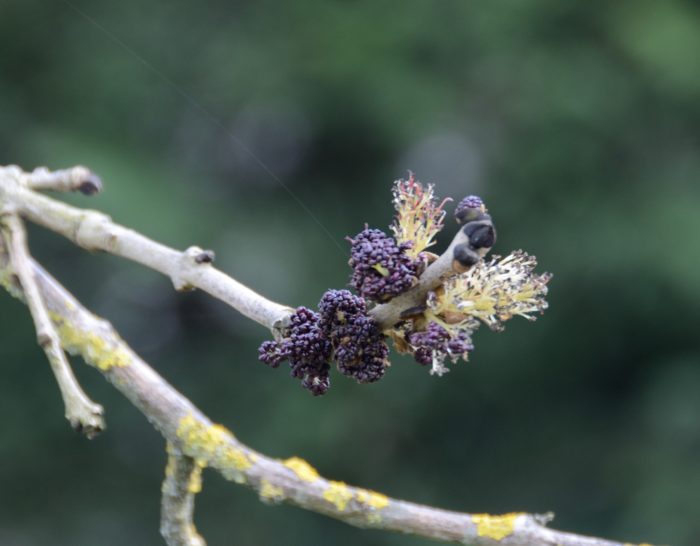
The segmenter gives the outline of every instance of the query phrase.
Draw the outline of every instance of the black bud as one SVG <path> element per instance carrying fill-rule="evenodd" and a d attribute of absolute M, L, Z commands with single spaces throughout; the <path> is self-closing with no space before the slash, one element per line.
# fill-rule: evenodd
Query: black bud
<path fill-rule="evenodd" d="M 90 196 L 95 194 L 101 191 L 102 187 L 102 183 L 100 178 L 94 174 L 90 174 L 84 181 L 82 181 L 78 187 L 78 190 L 85 195 Z"/>
<path fill-rule="evenodd" d="M 463 232 L 469 239 L 471 247 L 475 249 L 485 248 L 489 248 L 493 246 L 496 238 L 495 231 L 492 224 L 490 222 L 483 221 L 479 222 L 470 222 L 463 228 Z"/>
<path fill-rule="evenodd" d="M 458 263 L 464 267 L 470 267 L 479 261 L 480 257 L 470 247 L 468 243 L 463 243 L 454 247 L 453 257 Z"/>
<path fill-rule="evenodd" d="M 215 255 L 214 251 L 208 250 L 204 250 L 196 255 L 194 259 L 197 264 L 208 263 L 212 263 L 215 259 Z"/>

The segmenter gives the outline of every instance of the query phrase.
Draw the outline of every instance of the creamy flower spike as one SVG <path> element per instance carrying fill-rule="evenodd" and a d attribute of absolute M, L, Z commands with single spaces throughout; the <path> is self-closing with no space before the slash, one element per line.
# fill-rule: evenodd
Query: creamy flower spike
<path fill-rule="evenodd" d="M 543 312 L 548 306 L 545 297 L 548 291 L 547 284 L 552 275 L 547 273 L 537 275 L 533 273 L 537 263 L 536 258 L 519 249 L 504 258 L 494 257 L 487 262 L 480 262 L 467 272 L 449 279 L 437 293 L 428 300 L 429 313 L 449 322 L 456 322 L 455 327 L 464 326 L 473 328 L 474 322 L 468 319 L 478 319 L 488 325 L 492 330 L 503 330 L 503 322 L 515 316 L 521 316 L 529 320 L 536 320 L 532 313 Z"/>
<path fill-rule="evenodd" d="M 433 245 L 435 235 L 443 228 L 445 215 L 444 204 L 452 199 L 446 198 L 438 205 L 433 189 L 433 185 L 429 184 L 424 188 L 411 172 L 408 180 L 402 179 L 395 181 L 393 189 L 393 203 L 396 210 L 396 217 L 391 229 L 398 244 L 411 243 L 410 247 L 406 252 L 408 256 L 415 259 L 427 248 Z"/>

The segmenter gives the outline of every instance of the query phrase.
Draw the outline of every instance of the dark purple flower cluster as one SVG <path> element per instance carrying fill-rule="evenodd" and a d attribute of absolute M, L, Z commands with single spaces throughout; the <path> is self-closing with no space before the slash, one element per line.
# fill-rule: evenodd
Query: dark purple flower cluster
<path fill-rule="evenodd" d="M 454 212 L 455 218 L 459 224 L 463 224 L 467 221 L 473 219 L 472 216 L 484 211 L 484 204 L 481 198 L 475 195 L 471 195 L 464 198 L 457 206 Z"/>
<path fill-rule="evenodd" d="M 278 367 L 283 360 L 288 360 L 291 368 L 291 376 L 301 380 L 301 385 L 315 395 L 324 394 L 330 386 L 329 373 L 330 367 L 328 363 L 331 356 L 332 347 L 327 337 L 319 326 L 320 318 L 319 314 L 304 307 L 299 307 L 292 316 L 288 336 L 280 342 L 266 341 L 259 347 L 259 359 L 274 368 Z"/>
<path fill-rule="evenodd" d="M 395 240 L 380 230 L 366 228 L 352 239 L 347 239 L 352 243 L 349 265 L 353 268 L 353 272 L 350 283 L 358 292 L 362 296 L 378 302 L 384 302 L 406 291 L 415 284 L 422 262 L 409 257 L 405 252 L 411 247 L 411 243 L 397 244 Z"/>
<path fill-rule="evenodd" d="M 356 296 L 346 290 L 328 290 L 319 302 L 320 327 L 332 344 L 334 351 L 334 358 L 341 373 L 354 379 L 361 383 L 367 383 L 379 380 L 385 374 L 387 364 L 388 348 L 384 337 L 374 320 L 367 315 L 365 301 L 362 297 Z"/>
<path fill-rule="evenodd" d="M 427 365 L 432 364 L 434 359 L 443 360 L 446 356 L 454 360 L 464 355 L 469 351 L 474 350 L 467 332 L 460 330 L 453 336 L 446 329 L 435 322 L 430 322 L 425 330 L 413 332 L 408 337 L 408 341 L 414 348 L 414 357 L 417 362 L 423 365 Z"/>

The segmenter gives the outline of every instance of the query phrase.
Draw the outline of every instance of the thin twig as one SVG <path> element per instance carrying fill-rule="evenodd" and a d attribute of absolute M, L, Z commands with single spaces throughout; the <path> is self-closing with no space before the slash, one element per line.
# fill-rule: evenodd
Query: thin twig
<path fill-rule="evenodd" d="M 16 207 L 21 214 L 30 220 L 62 235 L 87 250 L 101 250 L 139 263 L 169 277 L 177 290 L 198 288 L 231 306 L 249 318 L 278 333 L 286 326 L 293 309 L 267 299 L 211 265 L 214 253 L 193 246 L 182 252 L 163 245 L 112 221 L 110 217 L 99 212 L 73 207 L 32 191 L 37 183 L 28 183 L 33 174 L 24 173 L 16 166 L 0 168 L 0 199 Z M 384 331 L 400 321 L 402 312 L 424 303 L 426 294 L 440 284 L 446 275 L 454 274 L 452 254 L 454 247 L 469 240 L 460 229 L 448 248 L 421 276 L 417 285 L 408 292 L 372 309 L 370 313 Z M 58 173 L 71 172 L 69 169 Z"/>
<path fill-rule="evenodd" d="M 285 502 L 332 517 L 359 527 L 389 530 L 473 546 L 493 546 L 498 543 L 507 546 L 623 546 L 622 542 L 586 537 L 545 528 L 546 517 L 517 513 L 498 516 L 452 512 L 390 498 L 378 493 L 322 478 L 310 464 L 296 457 L 284 460 L 273 459 L 255 451 L 240 442 L 224 426 L 214 424 L 186 398 L 171 386 L 131 350 L 108 323 L 89 312 L 63 287 L 37 264 L 33 265 L 39 288 L 48 306 L 64 347 L 72 353 L 79 354 L 89 363 L 101 371 L 109 381 L 133 403 L 176 449 L 190 457 L 217 470 L 227 479 L 254 488 L 263 500 L 270 503 Z M 12 271 L 4 251 L 0 247 L 0 283 L 16 296 L 22 296 L 18 286 L 12 282 Z"/>
<path fill-rule="evenodd" d="M 24 174 L 25 182 L 29 188 L 35 190 L 49 190 L 63 192 L 78 191 L 86 195 L 92 195 L 101 191 L 102 187 L 101 179 L 84 166 L 76 166 L 69 169 L 50 171 L 44 167 L 40 167 L 29 173 Z"/>
<path fill-rule="evenodd" d="M 194 497 L 201 489 L 201 478 L 202 466 L 196 463 L 194 459 L 185 455 L 169 442 L 167 446 L 168 459 L 162 489 L 161 518 L 160 532 L 169 546 L 206 546 L 204 539 L 198 534 L 193 522 L 194 504 Z"/>
<path fill-rule="evenodd" d="M 9 252 L 12 266 L 23 289 L 28 306 L 35 325 L 38 343 L 46 354 L 60 389 L 65 406 L 65 415 L 73 428 L 92 438 L 105 428 L 102 406 L 91 401 L 79 385 L 60 345 L 59 339 L 36 283 L 27 246 L 24 226 L 20 218 L 15 213 L 4 213 L 2 217 L 6 242 Z"/>
<path fill-rule="evenodd" d="M 20 215 L 61 235 L 89 250 L 101 250 L 134 261 L 168 276 L 177 290 L 200 289 L 225 302 L 249 318 L 275 331 L 283 329 L 293 309 L 265 298 L 214 267 L 211 263 L 213 256 L 212 252 L 193 247 L 181 252 L 156 242 L 134 231 L 111 221 L 108 216 L 96 211 L 79 209 L 33 191 L 26 182 L 27 176 L 16 167 L 0 168 L 0 201 L 15 208 Z"/>
<path fill-rule="evenodd" d="M 444 282 L 445 278 L 455 274 L 453 254 L 455 247 L 469 242 L 469 239 L 460 228 L 447 249 L 432 263 L 428 267 L 420 277 L 417 284 L 409 290 L 386 303 L 378 305 L 368 312 L 379 325 L 381 330 L 386 330 L 391 328 L 403 318 L 401 314 L 424 304 L 429 291 L 434 289 Z"/>

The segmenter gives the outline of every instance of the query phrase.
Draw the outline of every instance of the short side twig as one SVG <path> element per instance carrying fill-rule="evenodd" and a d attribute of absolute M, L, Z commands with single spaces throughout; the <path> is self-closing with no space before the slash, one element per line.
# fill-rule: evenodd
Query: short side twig
<path fill-rule="evenodd" d="M 44 167 L 40 167 L 29 173 L 23 175 L 27 186 L 34 190 L 49 190 L 63 192 L 78 191 L 86 195 L 92 195 L 102 190 L 102 183 L 99 177 L 83 166 L 76 166 L 71 168 L 61 170 L 51 171 Z"/>
<path fill-rule="evenodd" d="M 85 210 L 73 207 L 36 192 L 33 188 L 51 186 L 43 180 L 53 180 L 53 173 L 36 176 L 32 173 L 24 173 L 16 166 L 0 167 L 0 201 L 15 208 L 21 216 L 60 234 L 84 248 L 91 250 L 101 250 L 136 262 L 168 276 L 177 290 L 198 288 L 221 300 L 251 319 L 275 331 L 284 327 L 284 322 L 294 310 L 263 297 L 213 266 L 214 253 L 193 246 L 183 252 L 171 248 L 150 239 L 135 231 L 113 222 L 109 216 L 93 210 Z M 63 180 L 66 176 L 60 175 L 55 180 Z M 73 169 L 57 173 L 70 173 Z"/>
<path fill-rule="evenodd" d="M 21 215 L 62 235 L 86 249 L 104 251 L 139 263 L 168 276 L 178 290 L 198 288 L 228 304 L 249 318 L 275 331 L 286 327 L 286 321 L 294 310 L 265 298 L 211 265 L 214 257 L 212 252 L 192 247 L 183 252 L 165 246 L 139 233 L 113 222 L 110 217 L 96 211 L 79 209 L 37 193 L 33 189 L 55 189 L 71 187 L 72 181 L 86 176 L 84 167 L 52 172 L 40 168 L 30 173 L 23 173 L 17 166 L 0 167 L 0 199 L 15 207 Z M 373 309 L 370 313 L 383 330 L 393 327 L 400 319 L 403 312 L 424 302 L 426 294 L 440 284 L 446 276 L 453 274 L 453 249 L 469 239 L 460 229 L 446 251 L 423 273 L 417 285 L 407 292 Z"/>
<path fill-rule="evenodd" d="M 10 212 L 2 215 L 2 221 L 12 266 L 22 286 L 28 306 L 36 328 L 38 344 L 42 347 L 48 359 L 59 386 L 65 406 L 65 415 L 73 428 L 92 438 L 105 428 L 102 406 L 91 401 L 81 388 L 77 381 L 62 349 L 56 332 L 36 283 L 27 246 L 24 226 L 21 220 L 16 214 Z"/>
<path fill-rule="evenodd" d="M 201 475 L 202 467 L 193 459 L 185 455 L 168 441 L 167 448 L 168 458 L 162 490 L 161 517 L 160 531 L 168 546 L 206 546 L 204 539 L 198 534 L 193 522 L 194 504 L 194 497 L 201 489 Z"/>

